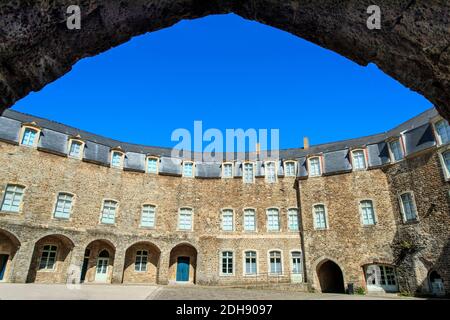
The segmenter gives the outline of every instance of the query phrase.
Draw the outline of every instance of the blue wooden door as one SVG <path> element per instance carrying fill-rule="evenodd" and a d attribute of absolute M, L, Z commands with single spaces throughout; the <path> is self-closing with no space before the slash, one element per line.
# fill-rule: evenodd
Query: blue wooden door
<path fill-rule="evenodd" d="M 7 255 L 1 254 L 0 257 L 0 281 L 3 280 L 6 268 L 7 263 L 9 256 Z"/>
<path fill-rule="evenodd" d="M 178 257 L 177 262 L 177 268 L 176 281 L 189 281 L 189 269 L 190 261 L 189 257 Z"/>

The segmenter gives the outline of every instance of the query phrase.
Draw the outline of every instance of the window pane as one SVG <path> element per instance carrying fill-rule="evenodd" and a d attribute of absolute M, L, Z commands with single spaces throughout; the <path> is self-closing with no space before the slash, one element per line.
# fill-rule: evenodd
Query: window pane
<path fill-rule="evenodd" d="M 317 205 L 314 207 L 315 219 L 315 225 L 317 229 L 324 229 L 327 227 L 326 222 L 326 216 L 325 207 L 322 205 Z"/>
<path fill-rule="evenodd" d="M 112 156 L 112 166 L 117 167 L 121 167 L 122 161 L 122 154 L 118 152 L 114 152 Z"/>
<path fill-rule="evenodd" d="M 148 158 L 147 163 L 147 169 L 149 173 L 157 173 L 157 159 L 152 158 Z"/>
<path fill-rule="evenodd" d="M 22 202 L 24 188 L 20 186 L 10 185 L 9 184 L 6 188 L 4 197 L 1 209 L 2 211 L 15 212 L 19 212 L 21 202 Z"/>
<path fill-rule="evenodd" d="M 105 201 L 104 204 L 102 215 L 102 223 L 109 224 L 113 224 L 115 223 L 115 219 L 116 203 L 112 201 Z"/>
<path fill-rule="evenodd" d="M 23 136 L 22 143 L 23 145 L 32 146 L 34 145 L 35 140 L 37 132 L 38 131 L 28 128 L 26 128 Z"/>
<path fill-rule="evenodd" d="M 72 141 L 70 149 L 69 155 L 73 157 L 80 157 L 81 149 L 81 143 L 76 141 Z"/>
<path fill-rule="evenodd" d="M 365 169 L 366 167 L 366 165 L 364 151 L 360 150 L 353 152 L 353 165 L 354 169 L 359 170 Z"/>
<path fill-rule="evenodd" d="M 267 221 L 268 227 L 267 227 L 269 231 L 279 231 L 279 214 L 277 209 L 269 209 L 267 213 Z"/>
<path fill-rule="evenodd" d="M 233 229 L 233 211 L 231 210 L 223 210 L 222 215 L 222 230 L 227 231 L 232 231 Z"/>
<path fill-rule="evenodd" d="M 252 163 L 245 163 L 244 166 L 244 182 L 247 183 L 252 183 L 253 181 L 254 175 L 253 170 L 254 167 Z"/>
<path fill-rule="evenodd" d="M 411 194 L 410 193 L 406 193 L 401 195 L 402 204 L 406 222 L 407 221 L 411 221 L 416 220 L 417 216 L 416 208 Z"/>
<path fill-rule="evenodd" d="M 265 175 L 266 173 L 266 178 L 267 182 L 272 183 L 276 182 L 276 174 L 275 163 L 273 162 L 270 162 L 266 163 L 266 170 Z"/>
<path fill-rule="evenodd" d="M 293 162 L 286 162 L 285 165 L 285 176 L 294 176 L 296 175 L 295 170 L 295 163 Z"/>
<path fill-rule="evenodd" d="M 395 161 L 399 161 L 400 160 L 403 158 L 403 153 L 400 141 L 398 140 L 390 142 L 390 147 Z"/>
<path fill-rule="evenodd" d="M 57 200 L 57 202 L 54 215 L 56 218 L 62 218 L 66 219 L 70 218 L 70 214 L 72 209 L 72 198 L 74 197 L 68 194 L 59 194 Z"/>
<path fill-rule="evenodd" d="M 225 252 L 222 252 L 222 259 L 221 257 L 222 265 L 222 274 L 232 274 L 233 272 L 233 253 L 229 251 Z"/>
<path fill-rule="evenodd" d="M 185 208 L 180 210 L 179 221 L 179 229 L 182 230 L 192 230 L 192 213 L 191 209 Z"/>
<path fill-rule="evenodd" d="M 193 164 L 189 162 L 187 162 L 183 164 L 183 175 L 187 177 L 192 177 L 193 175 Z"/>
<path fill-rule="evenodd" d="M 288 214 L 288 222 L 289 230 L 294 231 L 300 230 L 299 229 L 299 224 L 298 215 L 298 211 L 295 209 L 289 209 Z"/>
<path fill-rule="evenodd" d="M 228 164 L 224 164 L 223 173 L 224 177 L 229 178 L 233 176 L 232 171 L 232 164 L 226 163 Z"/>
<path fill-rule="evenodd" d="M 321 174 L 320 163 L 320 159 L 317 157 L 313 158 L 312 157 L 309 161 L 310 168 L 309 169 L 310 176 L 320 176 Z"/>
<path fill-rule="evenodd" d="M 143 206 L 141 218 L 141 226 L 146 227 L 154 227 L 155 223 L 155 207 L 150 205 L 146 205 L 144 206 Z"/>
<path fill-rule="evenodd" d="M 301 254 L 300 252 L 293 252 L 291 253 L 292 263 L 292 271 L 295 275 L 296 274 L 302 273 Z"/>
<path fill-rule="evenodd" d="M 360 206 L 361 204 L 361 211 L 363 223 L 365 225 L 371 225 L 375 224 L 375 218 L 372 201 L 367 200 L 365 201 L 361 201 Z"/>
<path fill-rule="evenodd" d="M 450 174 L 450 151 L 447 151 L 442 154 L 445 166 L 448 174 Z"/>
<path fill-rule="evenodd" d="M 435 127 L 440 139 L 442 144 L 445 144 L 449 142 L 450 140 L 450 127 L 447 121 L 445 120 L 440 120 L 440 121 L 436 123 Z"/>
<path fill-rule="evenodd" d="M 253 210 L 248 209 L 244 211 L 244 230 L 247 231 L 256 231 L 255 214 L 254 210 Z"/>

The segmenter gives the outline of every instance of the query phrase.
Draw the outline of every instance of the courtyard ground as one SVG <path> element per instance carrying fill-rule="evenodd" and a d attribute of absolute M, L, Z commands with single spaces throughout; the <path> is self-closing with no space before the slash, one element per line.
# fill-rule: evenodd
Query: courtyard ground
<path fill-rule="evenodd" d="M 355 295 L 310 293 L 290 291 L 259 289 L 250 289 L 192 286 L 170 286 L 128 285 L 105 285 L 93 284 L 77 286 L 69 286 L 58 284 L 16 284 L 2 283 L 0 286 L 0 300 L 17 300 L 21 299 L 28 300 L 54 300 L 58 299 L 65 300 L 118 300 L 122 299 L 131 300 L 336 300 L 399 299 L 415 299 L 417 298 L 401 297 L 393 294 L 368 296 Z"/>

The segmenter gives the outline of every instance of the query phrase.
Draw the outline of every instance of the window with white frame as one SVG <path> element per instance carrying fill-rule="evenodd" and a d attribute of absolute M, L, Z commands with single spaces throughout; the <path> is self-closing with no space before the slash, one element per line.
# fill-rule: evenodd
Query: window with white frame
<path fill-rule="evenodd" d="M 143 272 L 147 271 L 148 253 L 146 250 L 138 250 L 137 252 L 136 250 L 135 267 L 135 271 L 139 272 Z"/>
<path fill-rule="evenodd" d="M 233 167 L 232 163 L 224 163 L 223 166 L 223 178 L 232 178 L 233 176 Z"/>
<path fill-rule="evenodd" d="M 441 144 L 445 144 L 449 142 L 450 140 L 450 128 L 449 123 L 445 120 L 443 119 L 435 123 L 435 128 L 439 139 L 438 143 Z"/>
<path fill-rule="evenodd" d="M 253 183 L 254 181 L 254 164 L 252 163 L 244 163 L 243 167 L 244 169 L 243 175 L 244 183 Z"/>
<path fill-rule="evenodd" d="M 298 231 L 299 229 L 299 223 L 298 210 L 293 208 L 289 209 L 288 210 L 288 227 L 290 231 Z"/>
<path fill-rule="evenodd" d="M 23 133 L 21 144 L 25 146 L 33 146 L 36 144 L 38 137 L 38 133 L 40 132 L 36 129 L 25 127 Z"/>
<path fill-rule="evenodd" d="M 276 166 L 275 162 L 266 162 L 265 167 L 265 174 L 266 180 L 268 183 L 272 183 L 276 182 Z"/>
<path fill-rule="evenodd" d="M 275 208 L 271 208 L 267 210 L 267 230 L 270 231 L 279 231 L 280 229 L 280 223 L 279 214 L 279 210 Z"/>
<path fill-rule="evenodd" d="M 193 219 L 192 209 L 190 208 L 181 208 L 179 214 L 178 229 L 181 230 L 192 230 L 192 217 Z"/>
<path fill-rule="evenodd" d="M 113 224 L 115 223 L 115 219 L 117 206 L 117 202 L 110 200 L 105 200 L 103 206 L 101 219 L 101 223 L 106 224 Z"/>
<path fill-rule="evenodd" d="M 302 272 L 302 257 L 301 252 L 297 251 L 293 251 L 295 252 L 291 252 L 291 256 L 292 272 L 294 274 L 301 274 Z"/>
<path fill-rule="evenodd" d="M 149 157 L 147 159 L 147 172 L 150 173 L 157 174 L 158 172 L 158 160 L 157 158 Z"/>
<path fill-rule="evenodd" d="M 362 221 L 363 225 L 374 225 L 375 223 L 375 214 L 374 210 L 373 203 L 371 200 L 364 200 L 360 202 L 360 208 L 362 217 Z"/>
<path fill-rule="evenodd" d="M 325 229 L 327 228 L 327 224 L 326 211 L 325 206 L 321 204 L 317 204 L 319 205 L 314 205 L 313 209 L 314 211 L 314 225 L 315 229 Z"/>
<path fill-rule="evenodd" d="M 221 274 L 224 275 L 231 275 L 234 273 L 233 266 L 234 266 L 233 261 L 233 252 L 231 251 L 223 251 L 221 254 Z"/>
<path fill-rule="evenodd" d="M 42 252 L 39 265 L 39 270 L 52 270 L 55 268 L 57 249 L 57 247 L 53 245 L 45 245 Z"/>
<path fill-rule="evenodd" d="M 244 212 L 244 231 L 249 231 L 253 232 L 256 231 L 256 217 L 255 210 L 251 209 L 245 209 Z"/>
<path fill-rule="evenodd" d="M 389 147 L 391 152 L 392 160 L 395 162 L 400 161 L 404 156 L 402 146 L 399 138 L 398 140 L 390 141 L 389 143 Z"/>
<path fill-rule="evenodd" d="M 446 179 L 450 179 L 450 149 L 441 153 L 441 157 L 444 174 L 444 175 Z"/>
<path fill-rule="evenodd" d="M 124 156 L 122 152 L 118 151 L 113 151 L 111 157 L 111 166 L 117 168 L 122 168 L 123 164 L 123 156 Z"/>
<path fill-rule="evenodd" d="M 314 157 L 309 159 L 309 175 L 313 177 L 315 176 L 319 176 L 321 175 L 321 171 L 320 158 L 318 157 Z"/>
<path fill-rule="evenodd" d="M 72 209 L 73 199 L 73 195 L 65 193 L 59 193 L 57 197 L 57 200 L 54 213 L 54 217 L 57 218 L 65 219 L 69 219 Z"/>
<path fill-rule="evenodd" d="M 189 162 L 185 161 L 184 163 L 183 161 L 183 176 L 186 177 L 193 177 L 194 173 L 194 166 L 193 162 Z"/>
<path fill-rule="evenodd" d="M 296 166 L 294 161 L 286 161 L 284 165 L 285 175 L 285 176 L 290 177 L 295 177 L 296 175 Z"/>
<path fill-rule="evenodd" d="M 245 274 L 248 275 L 256 275 L 257 273 L 257 255 L 256 251 L 246 251 L 245 254 Z"/>
<path fill-rule="evenodd" d="M 82 152 L 83 144 L 81 141 L 75 140 L 70 140 L 69 155 L 70 157 L 80 159 L 82 156 Z"/>
<path fill-rule="evenodd" d="M 353 168 L 356 170 L 362 170 L 366 169 L 366 163 L 365 154 L 364 150 L 356 150 L 352 151 L 352 160 Z"/>
<path fill-rule="evenodd" d="M 151 205 L 145 205 L 142 207 L 141 222 L 141 227 L 152 228 L 155 226 L 155 216 L 156 210 L 155 206 Z"/>
<path fill-rule="evenodd" d="M 273 251 L 269 252 L 270 274 L 282 274 L 282 265 L 281 252 L 279 251 Z"/>
<path fill-rule="evenodd" d="M 223 210 L 222 211 L 222 230 L 225 231 L 233 231 L 233 211 L 230 209 L 225 209 Z"/>
<path fill-rule="evenodd" d="M 417 220 L 417 211 L 413 195 L 411 192 L 407 192 L 400 195 L 401 205 L 404 221 L 413 221 Z"/>
<path fill-rule="evenodd" d="M 2 205 L 1 207 L 1 211 L 12 212 L 19 212 L 24 193 L 24 187 L 17 185 L 7 185 L 3 199 Z"/>

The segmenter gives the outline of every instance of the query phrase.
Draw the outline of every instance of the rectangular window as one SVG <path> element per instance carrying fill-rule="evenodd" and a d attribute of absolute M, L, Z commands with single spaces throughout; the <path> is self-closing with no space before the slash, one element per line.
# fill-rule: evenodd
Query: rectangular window
<path fill-rule="evenodd" d="M 450 140 L 450 127 L 447 121 L 445 120 L 441 120 L 437 122 L 436 122 L 435 126 L 438 136 L 439 136 L 440 144 L 445 144 L 449 142 Z"/>
<path fill-rule="evenodd" d="M 320 159 L 319 157 L 309 158 L 309 175 L 312 176 L 320 176 L 321 174 Z"/>
<path fill-rule="evenodd" d="M 188 208 L 182 208 L 181 210 L 180 208 L 179 219 L 179 230 L 192 230 L 192 209 Z"/>
<path fill-rule="evenodd" d="M 325 206 L 323 205 L 318 205 L 314 206 L 314 220 L 315 228 L 318 229 L 325 229 L 327 228 L 326 215 Z"/>
<path fill-rule="evenodd" d="M 362 170 L 366 169 L 366 164 L 364 151 L 362 150 L 357 150 L 352 152 L 353 158 L 353 168 L 356 170 Z"/>
<path fill-rule="evenodd" d="M 155 213 L 156 209 L 155 206 L 149 205 L 144 205 L 142 209 L 141 222 L 141 226 L 144 227 L 151 227 L 151 228 L 155 226 Z"/>
<path fill-rule="evenodd" d="M 224 163 L 223 166 L 223 178 L 232 178 L 233 176 L 233 171 L 232 173 L 233 165 L 230 163 Z"/>
<path fill-rule="evenodd" d="M 104 201 L 104 203 L 102 213 L 101 223 L 108 224 L 114 224 L 115 222 L 115 217 L 117 204 L 116 202 L 107 200 L 108 201 Z"/>
<path fill-rule="evenodd" d="M 247 183 L 253 183 L 254 181 L 254 167 L 253 163 L 244 163 L 244 174 L 243 172 L 244 182 Z"/>
<path fill-rule="evenodd" d="M 273 274 L 282 274 L 282 273 L 281 252 L 277 251 L 273 251 L 269 253 L 270 265 L 270 273 Z"/>
<path fill-rule="evenodd" d="M 244 230 L 247 231 L 256 231 L 256 222 L 255 211 L 252 209 L 248 209 L 244 210 Z"/>
<path fill-rule="evenodd" d="M 450 150 L 449 150 L 442 153 L 442 157 L 444 168 L 444 174 L 447 179 L 449 179 L 450 177 Z"/>
<path fill-rule="evenodd" d="M 393 159 L 395 162 L 400 160 L 403 159 L 403 152 L 400 140 L 394 140 L 396 141 L 391 141 L 389 144 Z"/>
<path fill-rule="evenodd" d="M 299 220 L 298 213 L 297 209 L 289 209 L 288 212 L 288 226 L 290 231 L 298 231 L 299 229 Z"/>
<path fill-rule="evenodd" d="M 295 274 L 301 274 L 302 272 L 301 253 L 302 252 L 293 252 L 291 253 L 292 263 L 292 273 Z"/>
<path fill-rule="evenodd" d="M 255 251 L 247 251 L 249 252 L 245 252 L 245 274 L 248 275 L 256 275 L 257 273 L 257 258 L 256 260 L 257 255 Z"/>
<path fill-rule="evenodd" d="M 39 265 L 39 270 L 53 270 L 55 266 L 56 259 L 57 247 L 53 245 L 45 245 L 43 248 Z"/>
<path fill-rule="evenodd" d="M 365 200 L 360 202 L 360 203 L 362 218 L 363 225 L 374 225 L 375 223 L 375 215 L 372 201 L 368 200 Z"/>
<path fill-rule="evenodd" d="M 27 146 L 34 146 L 36 137 L 38 131 L 30 128 L 25 128 L 24 133 L 22 139 L 22 143 L 20 144 Z"/>
<path fill-rule="evenodd" d="M 139 250 L 136 252 L 135 267 L 135 271 L 139 272 L 143 272 L 147 271 L 148 253 L 147 251 L 143 250 Z"/>
<path fill-rule="evenodd" d="M 296 176 L 295 167 L 295 162 L 291 161 L 287 162 L 285 162 L 285 176 L 287 176 L 291 177 Z"/>
<path fill-rule="evenodd" d="M 70 149 L 69 152 L 69 156 L 76 158 L 81 158 L 81 155 L 82 143 L 78 141 L 71 141 Z"/>
<path fill-rule="evenodd" d="M 122 160 L 123 154 L 119 152 L 113 152 L 112 154 L 112 158 L 111 165 L 118 168 L 122 167 Z"/>
<path fill-rule="evenodd" d="M 233 231 L 233 211 L 231 210 L 223 210 L 222 213 L 222 230 L 225 231 Z"/>
<path fill-rule="evenodd" d="M 158 159 L 154 158 L 148 158 L 147 161 L 147 172 L 150 173 L 154 173 L 154 174 L 158 173 Z"/>
<path fill-rule="evenodd" d="M 60 193 L 57 197 L 57 201 L 55 209 L 54 216 L 56 218 L 69 219 L 72 209 L 73 196 L 69 194 L 64 193 Z"/>
<path fill-rule="evenodd" d="M 5 192 L 1 209 L 1 211 L 14 212 L 19 212 L 20 208 L 20 205 L 22 201 L 24 192 L 24 187 L 15 185 L 7 185 Z"/>
<path fill-rule="evenodd" d="M 268 231 L 279 231 L 280 227 L 279 226 L 279 213 L 278 209 L 273 209 L 275 208 L 271 209 L 268 209 L 267 214 L 267 227 Z"/>
<path fill-rule="evenodd" d="M 229 251 L 224 251 L 226 252 L 222 252 L 221 261 L 221 273 L 224 275 L 232 275 L 233 273 L 233 252 Z"/>
<path fill-rule="evenodd" d="M 184 162 L 183 165 L 183 176 L 186 177 L 193 177 L 193 163 L 191 162 Z"/>
<path fill-rule="evenodd" d="M 266 180 L 268 183 L 272 183 L 276 182 L 276 171 L 275 162 L 267 162 L 265 166 L 265 172 Z"/>
<path fill-rule="evenodd" d="M 415 204 L 413 198 L 412 194 L 408 192 L 401 195 L 401 199 L 403 212 L 405 221 L 413 221 L 417 220 L 417 212 Z"/>

